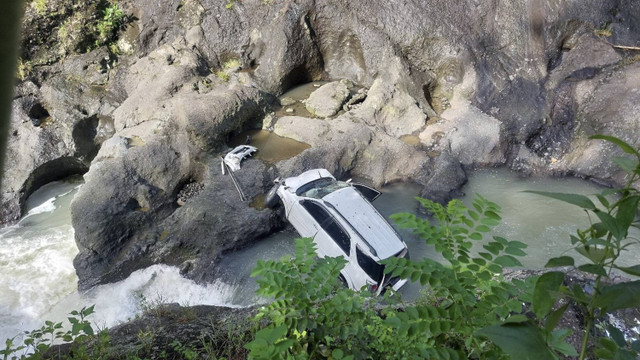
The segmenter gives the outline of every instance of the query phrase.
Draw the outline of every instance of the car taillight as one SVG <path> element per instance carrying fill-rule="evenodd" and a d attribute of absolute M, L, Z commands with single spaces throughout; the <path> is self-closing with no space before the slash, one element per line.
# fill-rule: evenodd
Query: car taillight
<path fill-rule="evenodd" d="M 378 288 L 378 284 L 370 284 L 369 286 L 369 290 L 372 292 L 376 292 Z"/>

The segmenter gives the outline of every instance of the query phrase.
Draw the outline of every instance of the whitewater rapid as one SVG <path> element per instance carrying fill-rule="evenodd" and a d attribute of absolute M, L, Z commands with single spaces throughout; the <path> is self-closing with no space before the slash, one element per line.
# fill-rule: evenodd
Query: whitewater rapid
<path fill-rule="evenodd" d="M 17 224 L 0 229 L 0 343 L 19 334 L 42 326 L 45 320 L 65 322 L 69 312 L 88 306 L 95 305 L 95 313 L 89 318 L 97 328 L 111 327 L 133 318 L 147 307 L 163 303 L 177 303 L 183 305 L 195 304 L 237 306 L 231 301 L 237 285 L 230 285 L 221 281 L 212 284 L 202 285 L 181 277 L 177 268 L 163 265 L 156 265 L 135 272 L 123 281 L 96 287 L 85 293 L 81 294 L 76 291 L 77 279 L 72 261 L 78 251 L 74 239 L 74 232 L 71 225 L 70 202 L 82 182 L 77 179 L 47 184 L 34 193 L 26 202 L 27 214 Z"/>

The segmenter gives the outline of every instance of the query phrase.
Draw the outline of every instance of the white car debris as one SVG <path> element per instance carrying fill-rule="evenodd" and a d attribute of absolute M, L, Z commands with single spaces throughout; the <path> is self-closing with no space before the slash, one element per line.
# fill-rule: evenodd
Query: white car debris
<path fill-rule="evenodd" d="M 256 147 L 249 145 L 241 145 L 236 147 L 228 153 L 226 155 L 223 160 L 229 169 L 234 172 L 240 170 L 242 160 L 253 155 L 258 149 Z M 223 174 L 225 173 L 224 166 L 223 167 Z"/>
<path fill-rule="evenodd" d="M 231 179 L 234 185 L 240 196 L 241 201 L 246 201 L 246 197 L 243 192 L 238 182 L 233 173 L 234 172 L 240 170 L 240 166 L 243 159 L 249 157 L 258 150 L 256 147 L 248 145 L 241 145 L 236 147 L 228 153 L 225 157 L 221 159 L 221 170 L 223 175 L 225 175 L 228 168 Z"/>

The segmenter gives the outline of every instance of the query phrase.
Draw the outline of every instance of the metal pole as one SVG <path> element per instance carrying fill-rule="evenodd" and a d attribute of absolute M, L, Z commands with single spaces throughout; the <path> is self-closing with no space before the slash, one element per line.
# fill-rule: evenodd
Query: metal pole
<path fill-rule="evenodd" d="M 241 201 L 244 202 L 246 201 L 246 198 L 232 170 L 225 164 L 223 158 L 222 161 L 222 173 L 225 174 L 225 170 L 227 171 L 230 176 L 234 185 L 240 196 Z"/>

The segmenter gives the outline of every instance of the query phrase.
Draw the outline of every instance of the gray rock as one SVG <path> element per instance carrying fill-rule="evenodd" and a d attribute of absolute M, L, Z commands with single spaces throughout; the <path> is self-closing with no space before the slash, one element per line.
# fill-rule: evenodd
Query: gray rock
<path fill-rule="evenodd" d="M 378 127 L 387 134 L 394 137 L 399 137 L 403 135 L 408 135 L 418 131 L 425 125 L 427 116 L 418 105 L 418 101 L 409 94 L 403 84 L 405 80 L 403 79 L 401 67 L 398 59 L 395 59 L 389 67 L 397 69 L 396 73 L 382 76 L 374 81 L 372 87 L 368 90 L 366 99 L 362 103 L 357 109 L 353 110 L 353 115 L 363 119 L 370 125 Z"/>
<path fill-rule="evenodd" d="M 305 107 L 311 114 L 320 117 L 328 117 L 336 115 L 350 95 L 350 91 L 345 83 L 339 81 L 335 81 L 323 85 L 312 93 L 306 101 L 305 99 Z"/>
<path fill-rule="evenodd" d="M 290 97 L 284 97 L 279 99 L 281 107 L 282 106 L 291 106 L 297 103 L 298 102 L 294 99 Z"/>
<path fill-rule="evenodd" d="M 70 57 L 65 63 L 49 68 L 50 73 L 48 79 L 39 87 L 32 82 L 25 82 L 16 88 L 16 97 L 13 102 L 5 167 L 2 172 L 2 192 L 0 196 L 0 225 L 17 220 L 22 215 L 25 200 L 34 191 L 44 184 L 72 175 L 86 172 L 92 159 L 96 156 L 102 142 L 110 135 L 109 116 L 117 103 L 102 86 L 108 75 L 102 72 L 100 62 L 105 53 L 99 52 Z"/>
<path fill-rule="evenodd" d="M 172 44 L 162 46 L 129 68 L 126 90 L 128 97 L 113 113 L 115 135 L 102 147 L 85 176 L 85 185 L 79 190 L 72 203 L 73 224 L 79 252 L 74 262 L 79 278 L 79 289 L 86 289 L 96 284 L 120 280 L 136 269 L 156 263 L 173 264 L 187 269 L 190 278 L 207 279 L 214 260 L 224 251 L 232 249 L 267 233 L 279 222 L 270 211 L 257 211 L 240 201 L 231 180 L 220 173 L 220 156 L 226 134 L 241 129 L 248 120 L 262 116 L 273 99 L 257 89 L 223 83 L 215 84 L 206 91 L 197 91 L 181 84 L 196 82 L 201 59 L 197 50 L 186 47 L 179 39 Z M 266 169 L 260 162 L 251 161 L 245 163 L 241 172 L 237 173 L 246 195 L 252 198 L 266 190 L 270 179 L 263 179 Z M 189 196 L 185 197 L 185 185 L 197 181 L 199 192 L 189 191 Z M 159 72 L 165 75 L 157 78 L 151 75 Z"/>
<path fill-rule="evenodd" d="M 640 109 L 640 94 L 637 90 L 640 86 L 640 63 L 634 63 L 626 66 L 605 71 L 593 78 L 575 83 L 572 87 L 575 114 L 572 118 L 571 137 L 571 143 L 566 153 L 556 162 L 549 165 L 552 170 L 561 173 L 569 172 L 611 184 L 623 185 L 627 178 L 626 173 L 615 165 L 611 160 L 614 156 L 626 156 L 616 145 L 600 140 L 589 140 L 588 137 L 595 134 L 613 135 L 631 144 L 638 146 L 640 130 L 640 124 L 637 120 L 637 114 Z"/>
<path fill-rule="evenodd" d="M 451 107 L 442 113 L 441 121 L 435 124 L 426 127 L 424 131 L 420 133 L 420 139 L 422 143 L 433 151 L 444 152 L 448 151 L 464 165 L 494 166 L 504 164 L 506 149 L 504 148 L 505 140 L 501 138 L 501 122 L 493 117 L 482 112 L 467 101 L 456 96 L 452 102 Z"/>

